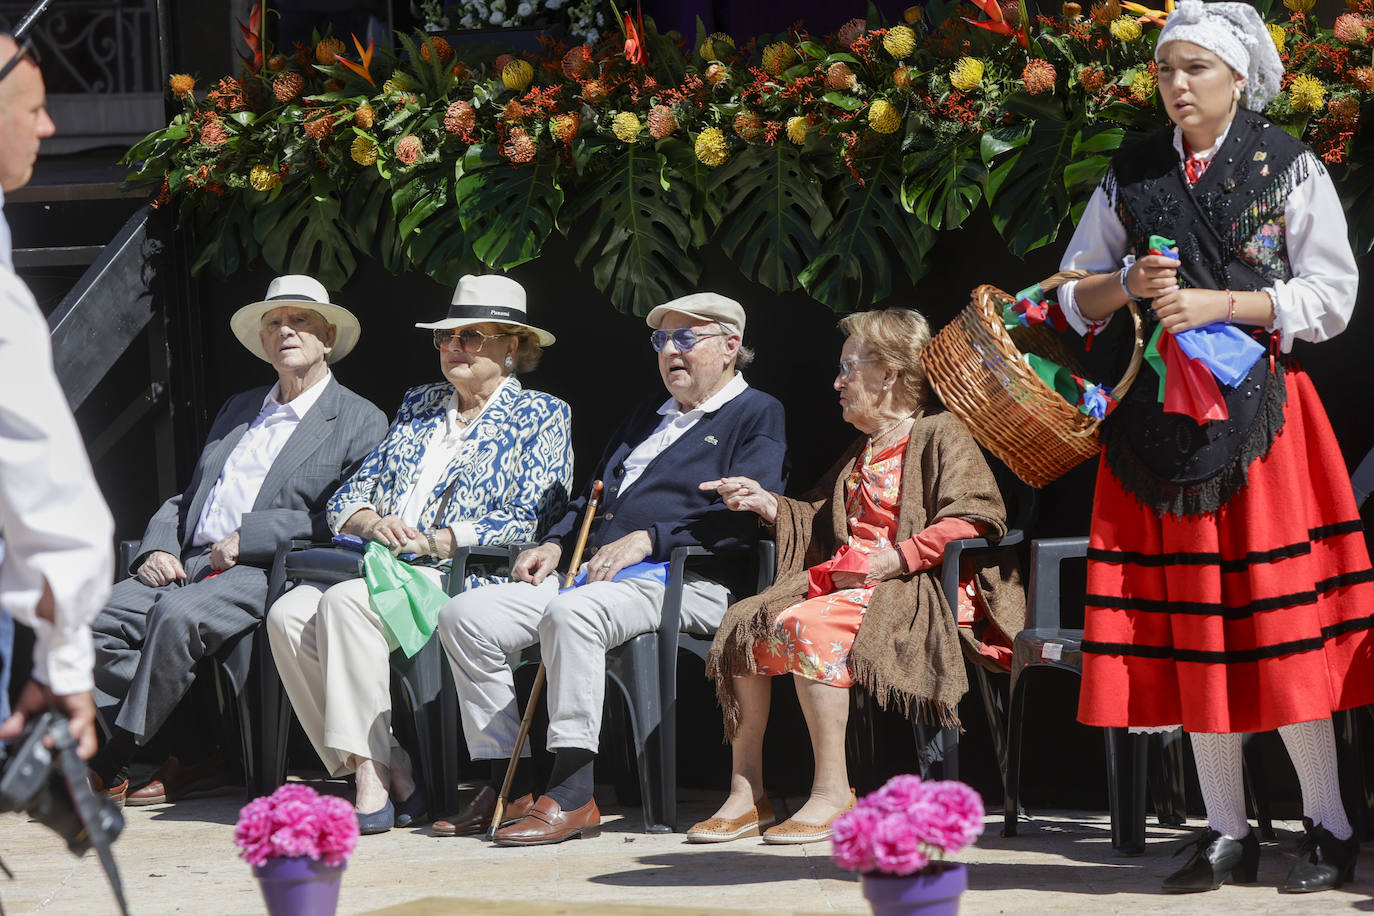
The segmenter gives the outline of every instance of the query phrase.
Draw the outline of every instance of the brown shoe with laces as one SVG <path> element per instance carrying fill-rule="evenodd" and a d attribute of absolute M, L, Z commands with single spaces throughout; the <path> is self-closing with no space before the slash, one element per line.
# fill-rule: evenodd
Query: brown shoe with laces
<path fill-rule="evenodd" d="M 694 843 L 722 843 L 742 838 L 758 836 L 762 830 L 774 824 L 776 818 L 770 801 L 766 795 L 741 816 L 731 819 L 715 817 L 699 822 L 689 829 L 686 835 L 688 841 Z"/>
<path fill-rule="evenodd" d="M 851 788 L 851 796 L 847 805 L 821 824 L 816 824 L 799 821 L 791 818 L 764 832 L 762 838 L 765 843 L 776 845 L 788 845 L 813 843 L 830 839 L 833 834 L 833 823 L 841 815 L 856 807 L 856 795 Z"/>

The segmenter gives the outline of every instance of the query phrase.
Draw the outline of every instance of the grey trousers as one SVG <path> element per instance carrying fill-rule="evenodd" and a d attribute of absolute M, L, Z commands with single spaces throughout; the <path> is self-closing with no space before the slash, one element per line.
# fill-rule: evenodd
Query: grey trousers
<path fill-rule="evenodd" d="M 661 618 L 665 586 L 642 577 L 610 583 L 593 583 L 559 595 L 560 576 L 553 574 L 538 586 L 522 583 L 491 585 L 467 591 L 447 602 L 439 614 L 438 631 L 452 667 L 469 753 L 473 759 L 501 759 L 512 755 L 521 715 L 507 656 L 538 642 L 547 671 L 549 726 L 546 747 L 551 750 L 568 747 L 598 750 L 605 685 L 605 651 L 658 627 Z M 691 572 L 686 573 L 682 609 L 682 629 L 700 633 L 715 632 L 731 599 L 728 588 Z"/>
<path fill-rule="evenodd" d="M 227 641 L 255 627 L 262 620 L 267 593 L 267 571 L 240 564 L 210 578 L 209 555 L 207 551 L 182 561 L 189 579 L 159 588 L 149 587 L 133 576 L 114 585 L 108 604 L 92 623 L 95 652 L 95 700 L 107 722 L 128 731 L 143 744 L 156 733 L 194 681 L 194 668 L 201 659 L 218 653 Z"/>

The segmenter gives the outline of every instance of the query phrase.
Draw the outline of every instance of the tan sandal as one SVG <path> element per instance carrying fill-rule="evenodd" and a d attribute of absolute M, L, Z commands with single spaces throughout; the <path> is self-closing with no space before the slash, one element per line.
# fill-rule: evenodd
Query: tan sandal
<path fill-rule="evenodd" d="M 856 804 L 856 795 L 851 788 L 851 796 L 847 805 L 821 824 L 807 823 L 790 818 L 763 833 L 762 838 L 765 843 L 776 845 L 792 845 L 819 842 L 830 839 L 833 834 L 833 823 L 841 815 L 855 808 Z"/>
<path fill-rule="evenodd" d="M 729 819 L 714 817 L 696 824 L 685 834 L 689 843 L 720 843 L 748 837 L 758 836 L 762 830 L 774 824 L 776 818 L 769 799 L 765 795 L 753 807 L 738 818 Z"/>

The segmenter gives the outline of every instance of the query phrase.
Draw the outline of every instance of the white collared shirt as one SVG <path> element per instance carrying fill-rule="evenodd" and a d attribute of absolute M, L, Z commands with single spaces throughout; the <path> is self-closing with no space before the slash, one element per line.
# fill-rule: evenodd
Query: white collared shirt
<path fill-rule="evenodd" d="M 301 421 L 318 400 L 332 377 L 327 370 L 324 377 L 286 404 L 279 401 L 280 381 L 269 391 L 258 414 L 234 447 L 204 505 L 192 539 L 192 544 L 197 546 L 215 543 L 239 529 L 243 514 L 251 510 L 272 465 Z"/>
<path fill-rule="evenodd" d="M 105 605 L 113 577 L 113 521 L 94 479 L 82 440 L 52 366 L 49 326 L 28 290 L 12 271 L 0 270 L 0 533 L 6 544 L 0 567 L 0 607 L 35 632 L 32 675 L 61 696 L 92 689 L 94 654 L 89 623 Z M 54 620 L 38 619 L 35 609 L 46 581 L 54 597 Z"/>
<path fill-rule="evenodd" d="M 456 390 L 447 403 L 443 419 L 430 430 L 413 484 L 398 502 L 400 507 L 398 514 L 404 523 L 411 526 L 417 526 L 423 512 L 429 503 L 432 492 L 453 462 L 457 459 L 471 433 L 501 390 L 513 382 L 508 376 L 483 403 L 481 409 L 470 421 L 462 423 L 459 416 Z M 475 543 L 475 530 L 466 533 L 460 526 L 472 527 L 472 522 L 460 522 L 452 527 L 460 545 Z"/>
<path fill-rule="evenodd" d="M 737 372 L 732 379 L 722 388 L 696 408 L 685 412 L 681 411 L 675 399 L 669 398 L 657 411 L 663 418 L 652 434 L 636 446 L 623 462 L 624 476 L 619 484 L 619 491 L 622 495 L 641 476 L 648 465 L 691 429 L 707 413 L 718 410 L 749 387 L 742 374 Z"/>

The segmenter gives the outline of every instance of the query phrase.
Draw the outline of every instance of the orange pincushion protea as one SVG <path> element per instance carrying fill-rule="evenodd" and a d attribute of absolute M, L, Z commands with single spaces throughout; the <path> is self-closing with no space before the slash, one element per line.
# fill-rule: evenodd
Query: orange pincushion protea
<path fill-rule="evenodd" d="M 1051 62 L 1041 58 L 1034 58 L 1028 62 L 1022 73 L 1022 81 L 1027 91 L 1031 94 L 1039 94 L 1054 90 L 1058 73 Z"/>
<path fill-rule="evenodd" d="M 169 87 L 172 93 L 176 96 L 188 96 L 193 92 L 195 85 L 195 79 L 188 74 L 173 74 L 169 79 Z"/>
<path fill-rule="evenodd" d="M 502 147 L 502 151 L 506 158 L 515 163 L 528 163 L 535 158 L 537 148 L 535 142 L 523 128 L 513 128 L 506 142 Z"/>
<path fill-rule="evenodd" d="M 345 52 L 346 46 L 341 40 L 330 37 L 322 39 L 315 47 L 315 58 L 317 63 L 324 66 L 328 66 L 334 64 L 338 55 Z"/>
<path fill-rule="evenodd" d="M 395 149 L 397 160 L 406 165 L 412 165 L 418 160 L 423 151 L 423 145 L 419 138 L 413 134 L 407 134 L 398 140 Z"/>
<path fill-rule="evenodd" d="M 647 122 L 650 135 L 656 139 L 663 139 L 671 135 L 677 128 L 676 119 L 671 109 L 665 105 L 653 106 L 647 116 Z"/>
<path fill-rule="evenodd" d="M 828 89 L 836 91 L 844 91 L 852 89 L 857 85 L 857 78 L 851 68 L 845 62 L 836 62 L 827 69 L 825 81 Z"/>
<path fill-rule="evenodd" d="M 450 104 L 446 112 L 444 120 L 444 129 L 450 134 L 462 134 L 471 131 L 476 121 L 476 111 L 469 103 L 459 100 Z"/>
<path fill-rule="evenodd" d="M 364 103 L 359 106 L 354 113 L 354 123 L 359 127 L 365 129 L 369 129 L 373 126 L 375 119 L 375 113 L 370 105 Z"/>
<path fill-rule="evenodd" d="M 274 96 L 281 104 L 287 104 L 300 96 L 305 84 L 304 77 L 295 71 L 281 73 L 273 82 L 272 87 Z"/>
<path fill-rule="evenodd" d="M 588 80 L 583 86 L 582 91 L 583 97 L 587 102 L 595 104 L 604 101 L 608 95 L 608 91 L 604 83 L 598 79 Z"/>
<path fill-rule="evenodd" d="M 764 125 L 760 116 L 753 111 L 743 110 L 738 113 L 733 120 L 733 127 L 736 133 L 743 139 L 747 141 L 753 141 L 761 137 L 764 131 Z"/>
<path fill-rule="evenodd" d="M 562 71 L 570 80 L 580 80 L 592 73 L 593 63 L 589 49 L 583 45 L 577 45 L 566 52 L 562 59 L 561 66 Z"/>
<path fill-rule="evenodd" d="M 453 50 L 450 44 L 442 37 L 436 35 L 426 37 L 419 50 L 421 58 L 427 62 L 437 59 L 440 64 L 446 63 L 453 55 Z"/>
<path fill-rule="evenodd" d="M 503 110 L 502 117 L 505 121 L 516 123 L 523 121 L 526 116 L 526 111 L 524 107 L 518 100 L 512 99 L 505 106 Z"/>
<path fill-rule="evenodd" d="M 552 135 L 561 142 L 569 142 L 577 135 L 581 122 L 580 115 L 574 112 L 557 115 L 552 119 L 550 130 Z"/>
<path fill-rule="evenodd" d="M 318 141 L 328 137 L 332 130 L 335 122 L 335 117 L 331 115 L 326 115 L 306 121 L 304 125 L 305 134 Z"/>

